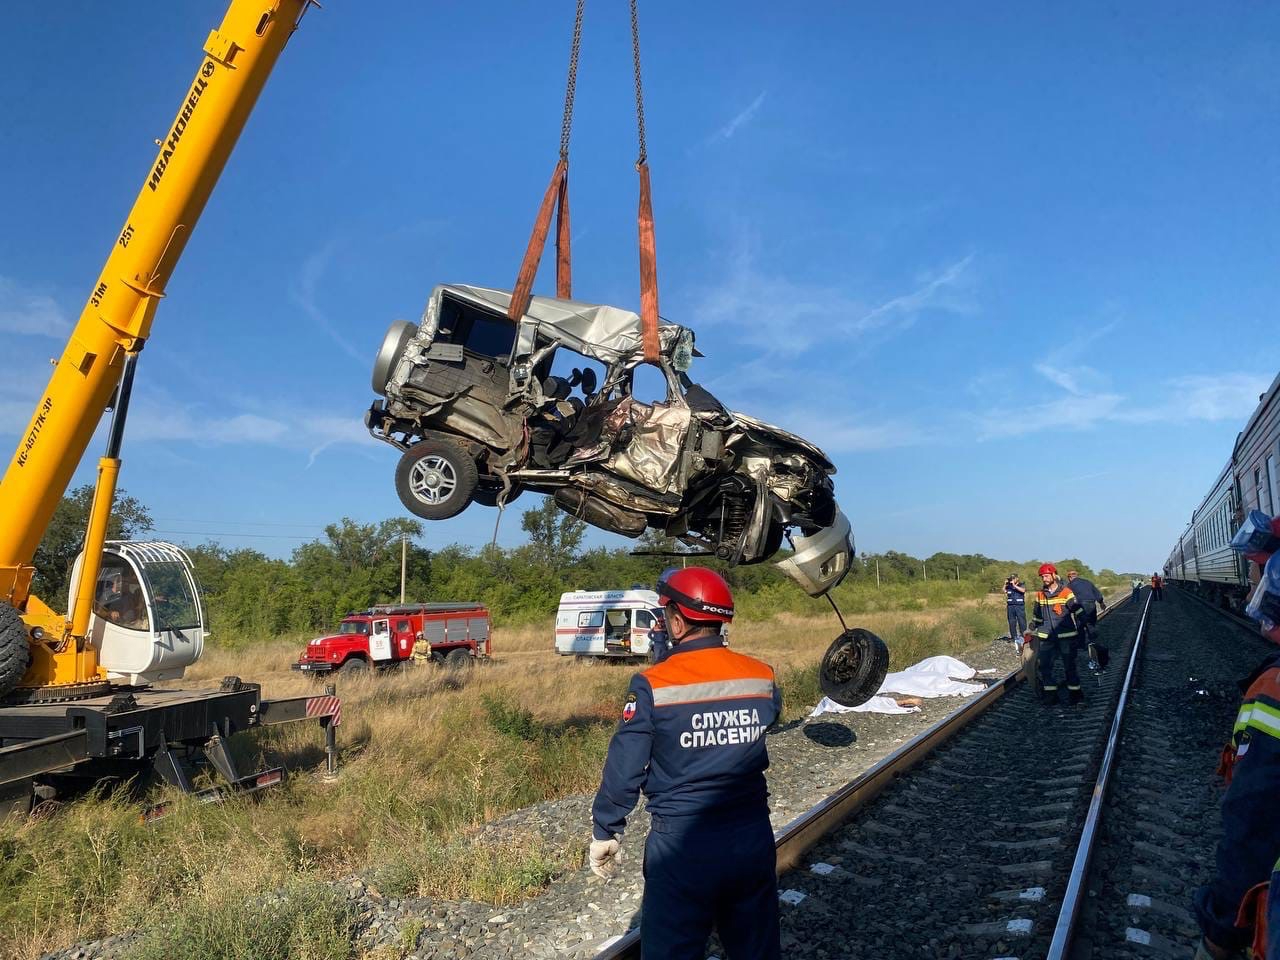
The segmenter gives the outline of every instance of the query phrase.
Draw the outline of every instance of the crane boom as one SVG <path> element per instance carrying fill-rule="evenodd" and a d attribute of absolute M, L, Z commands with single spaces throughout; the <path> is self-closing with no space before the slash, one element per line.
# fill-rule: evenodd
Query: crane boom
<path fill-rule="evenodd" d="M 240 133 L 287 40 L 313 0 L 232 0 L 220 26 L 208 35 L 201 62 L 172 123 L 158 143 L 160 148 L 45 390 L 0 484 L 0 598 L 21 611 L 27 606 L 33 569 L 30 562 L 121 377 L 127 356 L 137 354 L 147 338 L 158 301 Z"/>

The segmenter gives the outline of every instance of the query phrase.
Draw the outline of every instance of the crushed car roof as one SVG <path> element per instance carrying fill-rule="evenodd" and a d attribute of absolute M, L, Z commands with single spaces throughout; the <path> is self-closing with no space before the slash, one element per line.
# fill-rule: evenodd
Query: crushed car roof
<path fill-rule="evenodd" d="M 616 307 L 534 295 L 525 314 L 526 319 L 554 328 L 558 339 L 568 348 L 584 355 L 609 363 L 628 356 L 642 354 L 642 322 L 639 314 Z M 435 288 L 432 298 L 433 306 L 442 293 L 505 314 L 509 308 L 511 291 L 464 285 L 442 284 Z M 660 321 L 659 332 L 662 352 L 668 354 L 686 328 L 676 324 Z"/>

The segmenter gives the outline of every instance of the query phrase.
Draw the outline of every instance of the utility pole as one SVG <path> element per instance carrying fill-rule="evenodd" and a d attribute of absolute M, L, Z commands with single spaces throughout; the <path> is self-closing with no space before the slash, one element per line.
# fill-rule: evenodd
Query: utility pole
<path fill-rule="evenodd" d="M 956 577 L 957 583 L 960 579 L 959 575 L 958 564 L 956 567 Z"/>
<path fill-rule="evenodd" d="M 924 561 L 922 561 L 922 565 L 923 577 L 924 581 L 927 582 L 927 563 Z"/>
<path fill-rule="evenodd" d="M 401 567 L 400 590 L 400 602 L 403 606 L 406 600 L 406 570 L 407 548 L 407 535 L 402 533 L 402 546 Z"/>
<path fill-rule="evenodd" d="M 881 584 L 879 559 L 878 556 L 875 559 L 876 580 L 877 588 L 879 589 Z"/>

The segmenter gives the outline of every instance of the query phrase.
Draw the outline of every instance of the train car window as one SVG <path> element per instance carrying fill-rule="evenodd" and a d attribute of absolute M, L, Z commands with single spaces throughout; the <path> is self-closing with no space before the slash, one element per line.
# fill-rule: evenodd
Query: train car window
<path fill-rule="evenodd" d="M 1268 489 L 1269 493 L 1268 514 L 1275 517 L 1277 510 L 1277 504 L 1280 504 L 1280 479 L 1277 475 L 1276 458 L 1275 454 L 1269 454 L 1266 460 L 1266 468 L 1268 480 Z"/>

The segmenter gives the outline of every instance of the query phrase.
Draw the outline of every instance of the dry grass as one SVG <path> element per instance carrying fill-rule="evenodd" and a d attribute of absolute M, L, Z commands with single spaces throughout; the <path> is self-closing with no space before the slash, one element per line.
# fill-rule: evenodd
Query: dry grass
<path fill-rule="evenodd" d="M 338 957 L 347 919 L 322 882 L 364 872 L 390 895 L 466 896 L 503 904 L 523 897 L 581 861 L 581 849 L 552 849 L 538 836 L 498 847 L 478 841 L 476 827 L 495 816 L 533 802 L 593 790 L 622 697 L 634 666 L 576 661 L 553 655 L 551 622 L 540 626 L 494 631 L 495 660 L 458 675 L 431 666 L 337 681 L 343 703 L 341 776 L 331 784 L 319 780 L 323 740 L 316 724 L 291 724 L 235 741 L 242 764 L 284 762 L 294 773 L 287 785 L 257 799 L 241 798 L 212 808 L 180 800 L 171 816 L 150 828 L 139 824 L 136 805 L 124 799 L 92 797 L 67 806 L 52 817 L 0 824 L 0 955 L 24 960 L 79 940 L 142 925 L 150 931 L 138 957 L 302 955 L 289 938 L 310 927 L 327 933 L 305 949 L 314 957 Z M 840 628 L 834 616 L 813 619 L 784 614 L 767 621 L 736 623 L 730 638 L 735 648 L 770 661 L 782 679 L 791 717 L 817 700 L 816 663 Z M 997 605 L 971 602 L 945 610 L 860 615 L 856 623 L 882 635 L 890 645 L 895 668 L 935 652 L 961 652 L 1002 632 L 1003 610 Z M 213 648 L 182 682 L 186 687 L 214 684 L 229 673 L 261 683 L 268 699 L 314 694 L 322 685 L 289 669 L 306 637 L 273 640 L 231 651 Z M 288 909 L 254 907 L 268 891 L 288 890 Z M 228 925 L 218 919 L 229 914 L 255 920 Z"/>

